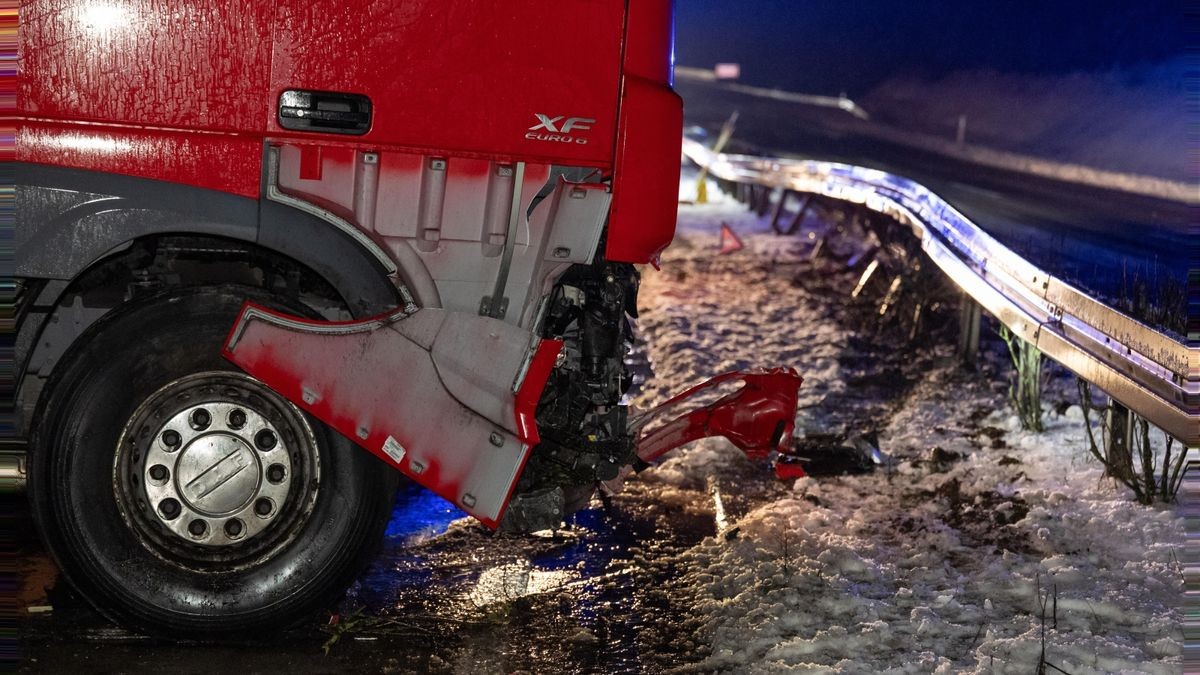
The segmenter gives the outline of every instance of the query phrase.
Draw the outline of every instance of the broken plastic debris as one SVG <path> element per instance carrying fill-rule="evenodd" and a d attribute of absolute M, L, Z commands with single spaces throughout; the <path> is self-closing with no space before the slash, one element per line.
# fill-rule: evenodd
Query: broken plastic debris
<path fill-rule="evenodd" d="M 823 476 L 863 473 L 871 471 L 877 466 L 890 467 L 893 463 L 892 458 L 878 448 L 878 442 L 874 432 L 848 438 L 834 434 L 811 434 L 796 440 L 789 453 L 778 456 L 774 467 L 776 475 L 782 480 L 798 478 L 806 475 Z"/>
<path fill-rule="evenodd" d="M 779 480 L 792 480 L 802 478 L 808 475 L 805 470 L 801 458 L 784 455 L 780 455 L 776 460 L 773 468 L 776 476 Z"/>

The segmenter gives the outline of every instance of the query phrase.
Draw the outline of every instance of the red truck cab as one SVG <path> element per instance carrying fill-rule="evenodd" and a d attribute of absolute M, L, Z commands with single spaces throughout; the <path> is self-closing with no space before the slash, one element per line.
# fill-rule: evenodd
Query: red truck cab
<path fill-rule="evenodd" d="M 352 211 L 355 152 L 380 155 L 373 215 L 387 211 L 389 218 L 353 223 L 383 249 L 421 224 L 411 180 L 426 158 L 449 160 L 445 181 L 449 202 L 477 188 L 483 164 L 527 163 L 531 185 L 552 166 L 586 167 L 615 180 L 613 218 L 607 252 L 612 261 L 647 262 L 669 243 L 673 232 L 674 198 L 661 188 L 672 181 L 681 120 L 681 103 L 670 89 L 671 3 L 660 0 L 632 5 L 616 0 L 583 0 L 566 7 L 537 2 L 506 4 L 421 0 L 364 2 L 271 0 L 254 2 L 217 0 L 160 7 L 150 2 L 23 1 L 20 12 L 17 162 L 158 180 L 258 200 L 264 196 L 264 147 L 282 149 L 281 187 L 345 213 Z M 626 168 L 638 173 L 623 180 Z"/>
<path fill-rule="evenodd" d="M 107 616 L 142 631 L 207 639 L 284 626 L 328 605 L 367 561 L 389 518 L 399 475 L 419 482 L 494 529 L 522 532 L 555 526 L 602 484 L 690 439 L 720 433 L 756 454 L 774 449 L 790 434 L 798 377 L 784 372 L 744 378 L 745 392 L 654 430 L 654 414 L 631 423 L 623 398 L 632 380 L 625 367 L 641 263 L 655 262 L 675 232 L 682 104 L 671 88 L 672 8 L 670 0 L 483 1 L 477 0 L 21 0 L 15 146 L 18 434 L 28 439 L 28 492 L 41 535 L 71 584 Z M 662 409 L 674 410 L 692 398 L 695 388 Z"/>
<path fill-rule="evenodd" d="M 15 125 L 18 433 L 28 439 L 29 495 L 42 536 L 71 584 L 108 616 L 142 631 L 213 638 L 284 625 L 325 606 L 352 579 L 382 534 L 400 472 L 427 485 L 489 525 L 519 532 L 556 522 L 622 466 L 637 462 L 620 399 L 629 383 L 623 364 L 640 263 L 653 262 L 674 235 L 682 104 L 671 89 L 672 11 L 671 0 L 581 0 L 563 5 L 534 0 L 197 0 L 180 4 L 137 0 L 21 0 L 18 16 L 19 49 Z"/>

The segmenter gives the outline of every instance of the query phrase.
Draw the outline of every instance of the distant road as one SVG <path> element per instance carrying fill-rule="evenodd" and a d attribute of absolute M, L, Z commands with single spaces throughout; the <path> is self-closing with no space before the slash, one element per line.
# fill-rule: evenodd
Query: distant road
<path fill-rule="evenodd" d="M 1180 202 L 1086 186 L 978 164 L 884 140 L 857 130 L 864 122 L 837 108 L 805 105 L 727 90 L 718 84 L 681 79 L 675 85 L 685 102 L 685 122 L 715 131 L 734 109 L 741 111 L 733 142 L 727 151 L 810 158 L 876 168 L 916 180 L 942 197 L 995 237 L 1037 265 L 1092 292 L 1115 297 L 1120 295 L 1123 279 L 1145 278 L 1155 288 L 1168 279 L 1182 285 L 1186 279 L 1190 227 L 1195 207 Z"/>

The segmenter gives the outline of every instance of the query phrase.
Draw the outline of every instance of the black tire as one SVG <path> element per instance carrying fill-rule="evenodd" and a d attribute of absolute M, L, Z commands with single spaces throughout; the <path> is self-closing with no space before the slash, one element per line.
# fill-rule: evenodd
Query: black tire
<path fill-rule="evenodd" d="M 287 518 L 281 517 L 248 539 L 263 549 L 239 556 L 239 542 L 205 548 L 155 522 L 155 507 L 137 509 L 135 495 L 118 478 L 122 462 L 137 461 L 140 450 L 117 452 L 118 441 L 137 447 L 130 430 L 148 401 L 187 377 L 247 378 L 220 356 L 220 348 L 244 299 L 251 297 L 262 303 L 261 291 L 224 287 L 173 292 L 123 308 L 90 329 L 58 367 L 42 399 L 34 431 L 29 486 L 31 504 L 43 538 L 70 584 L 108 618 L 140 632 L 186 639 L 250 638 L 300 622 L 334 603 L 374 554 L 390 515 L 397 483 L 396 473 L 324 425 L 268 393 L 247 399 L 275 416 L 295 414 L 278 423 L 304 419 L 306 451 L 317 457 L 288 471 Z M 266 470 L 257 466 L 258 484 L 266 484 Z M 175 466 L 182 473 L 184 451 Z"/>

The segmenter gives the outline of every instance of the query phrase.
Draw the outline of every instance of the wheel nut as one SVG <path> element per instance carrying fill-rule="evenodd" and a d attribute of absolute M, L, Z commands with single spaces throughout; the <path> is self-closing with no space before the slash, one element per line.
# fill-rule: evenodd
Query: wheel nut
<path fill-rule="evenodd" d="M 207 524 L 205 521 L 197 519 L 190 522 L 188 528 L 189 533 L 196 537 L 200 537 L 204 535 L 207 530 Z"/>
<path fill-rule="evenodd" d="M 235 518 L 226 521 L 224 528 L 226 535 L 231 538 L 237 538 L 243 533 L 243 525 L 241 521 Z"/>
<path fill-rule="evenodd" d="M 166 480 L 169 474 L 168 469 L 163 465 L 154 465 L 149 470 L 149 475 L 152 480 L 161 482 Z"/>
<path fill-rule="evenodd" d="M 273 431 L 265 429 L 255 434 L 255 443 L 260 450 L 264 451 L 268 451 L 274 448 L 277 443 L 277 437 Z"/>
<path fill-rule="evenodd" d="M 256 514 L 263 517 L 270 515 L 273 510 L 273 505 L 271 501 L 265 498 L 261 498 L 256 501 L 254 509 Z"/>
<path fill-rule="evenodd" d="M 194 411 L 191 416 L 191 426 L 197 430 L 202 430 L 208 427 L 211 422 L 211 415 L 205 408 L 199 408 Z"/>
<path fill-rule="evenodd" d="M 169 449 L 173 450 L 177 448 L 181 441 L 181 436 L 176 430 L 168 429 L 161 436 L 163 442 Z"/>
<path fill-rule="evenodd" d="M 239 409 L 235 409 L 228 414 L 228 422 L 229 426 L 235 429 L 239 429 L 245 425 L 247 418 L 245 412 Z"/>
<path fill-rule="evenodd" d="M 179 515 L 181 508 L 179 502 L 172 498 L 167 498 L 158 503 L 158 508 L 159 512 L 166 520 L 172 520 Z"/>
<path fill-rule="evenodd" d="M 274 484 L 277 484 L 283 481 L 286 475 L 286 471 L 284 466 L 280 464 L 272 464 L 267 471 L 267 475 L 268 481 Z"/>

